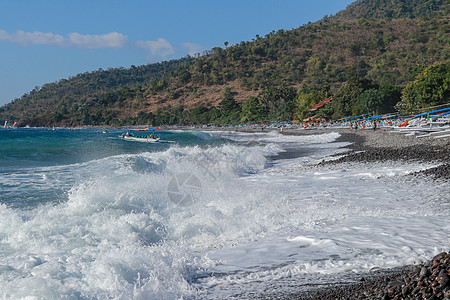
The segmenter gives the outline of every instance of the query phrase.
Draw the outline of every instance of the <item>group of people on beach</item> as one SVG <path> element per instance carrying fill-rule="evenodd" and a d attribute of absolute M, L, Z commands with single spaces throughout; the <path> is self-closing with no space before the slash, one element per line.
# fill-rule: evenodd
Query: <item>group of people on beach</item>
<path fill-rule="evenodd" d="M 352 131 L 354 128 L 355 132 L 358 128 L 358 122 L 353 122 L 355 123 L 350 123 L 350 130 Z M 377 128 L 377 122 L 375 119 L 372 124 L 372 129 L 375 131 Z M 365 125 L 363 122 L 361 125 L 361 129 L 364 130 L 365 130 Z"/>

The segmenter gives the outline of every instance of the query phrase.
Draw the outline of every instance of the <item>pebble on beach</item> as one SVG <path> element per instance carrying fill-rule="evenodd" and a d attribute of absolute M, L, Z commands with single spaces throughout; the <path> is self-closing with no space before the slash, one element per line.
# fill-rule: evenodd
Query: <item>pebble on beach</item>
<path fill-rule="evenodd" d="M 393 277 L 386 277 L 382 276 L 356 284 L 333 287 L 329 289 L 319 291 L 309 295 L 299 298 L 302 299 L 401 299 L 428 299 L 445 300 L 450 299 L 450 253 L 443 252 L 437 255 L 430 261 L 415 267 L 412 271 L 406 272 L 400 272 Z"/>

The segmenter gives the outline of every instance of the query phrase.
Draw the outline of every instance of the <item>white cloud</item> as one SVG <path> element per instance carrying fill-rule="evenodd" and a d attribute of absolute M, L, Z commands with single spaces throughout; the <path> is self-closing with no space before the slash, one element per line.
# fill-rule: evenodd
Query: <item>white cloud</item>
<path fill-rule="evenodd" d="M 88 49 L 111 48 L 121 48 L 131 45 L 127 36 L 117 32 L 112 32 L 100 35 L 89 35 L 81 34 L 76 32 L 70 33 L 65 36 L 48 32 L 46 33 L 37 31 L 33 32 L 27 32 L 19 30 L 14 33 L 8 33 L 7 31 L 0 29 L 0 40 L 25 46 L 36 45 L 48 45 L 60 47 L 74 47 Z M 138 40 L 132 45 L 138 48 L 145 49 L 149 54 L 146 59 L 149 61 L 158 60 L 162 58 L 165 59 L 176 53 L 176 49 L 170 42 L 163 38 L 159 38 L 155 41 L 148 41 Z M 205 50 L 205 48 L 198 44 L 186 42 L 180 46 L 192 56 Z"/>
<path fill-rule="evenodd" d="M 3 30 L 0 30 L 0 40 L 6 41 L 19 44 L 26 46 L 35 44 L 42 45 L 54 45 L 62 47 L 73 47 L 94 49 L 99 48 L 120 48 L 124 47 L 128 44 L 128 40 L 127 36 L 116 32 L 100 35 L 84 35 L 77 33 L 70 33 L 67 38 L 58 34 L 38 32 L 25 32 L 20 30 L 15 33 L 11 34 Z"/>
<path fill-rule="evenodd" d="M 34 33 L 25 32 L 20 30 L 13 34 L 8 33 L 4 30 L 0 30 L 0 40 L 8 41 L 13 43 L 17 43 L 23 45 L 37 44 L 60 45 L 64 42 L 64 37 L 60 35 L 56 35 L 52 33 L 32 32 Z"/>
<path fill-rule="evenodd" d="M 150 59 L 156 56 L 165 58 L 166 57 L 170 55 L 175 53 L 175 49 L 166 39 L 162 38 L 158 38 L 158 40 L 156 41 L 142 41 L 140 40 L 136 42 L 136 47 L 145 49 L 149 51 L 151 55 L 147 58 Z"/>
<path fill-rule="evenodd" d="M 202 54 L 201 53 L 206 49 L 204 47 L 198 44 L 187 42 L 186 42 L 182 44 L 183 47 L 188 50 L 188 54 L 192 56 L 194 56 L 198 53 Z"/>
<path fill-rule="evenodd" d="M 70 33 L 68 41 L 70 45 L 73 45 L 80 48 L 120 48 L 125 47 L 128 43 L 128 37 L 120 33 L 112 32 L 107 34 L 101 35 L 82 35 L 78 33 Z"/>

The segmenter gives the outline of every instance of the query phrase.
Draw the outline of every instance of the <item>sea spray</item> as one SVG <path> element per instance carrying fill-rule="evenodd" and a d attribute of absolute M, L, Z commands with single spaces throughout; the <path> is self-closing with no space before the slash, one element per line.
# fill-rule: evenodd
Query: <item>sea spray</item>
<path fill-rule="evenodd" d="M 285 136 L 278 133 L 263 134 L 209 133 L 207 139 L 200 139 L 193 133 L 164 133 L 173 140 L 179 139 L 179 144 L 150 147 L 99 136 L 89 132 L 88 137 L 101 139 L 99 152 L 82 159 L 58 158 L 58 162 L 43 166 L 2 170 L 1 193 L 0 218 L 0 298 L 110 298 L 163 299 L 209 297 L 226 298 L 235 286 L 242 292 L 252 289 L 254 284 L 269 285 L 276 280 L 302 275 L 306 283 L 317 274 L 343 274 L 366 271 L 376 267 L 391 267 L 419 261 L 448 246 L 448 207 L 439 206 L 448 187 L 435 183 L 402 181 L 402 175 L 429 167 L 425 164 L 397 164 L 390 162 L 379 164 L 349 164 L 338 167 L 319 167 L 309 165 L 339 151 L 344 144 L 332 142 L 339 136 L 335 133 L 304 136 Z M 181 174 L 195 176 L 201 184 L 201 194 L 188 205 L 179 205 L 170 199 L 170 182 Z M 38 189 L 53 191 L 58 195 L 39 202 Z M 26 201 L 31 194 L 37 194 L 34 205 Z M 81 130 L 73 136 L 78 140 L 85 138 Z M 29 182 L 25 190 L 20 190 L 20 182 Z M 282 159 L 280 154 L 297 153 Z M 109 156 L 103 146 L 114 151 Z M 21 204 L 13 202 L 16 195 Z"/>
<path fill-rule="evenodd" d="M 226 145 L 219 148 L 175 147 L 163 152 L 120 155 L 63 167 L 50 167 L 51 172 L 60 171 L 60 175 L 68 177 L 73 185 L 67 192 L 67 200 L 54 204 L 44 204 L 23 214 L 3 206 L 10 218 L 4 220 L 13 225 L 3 229 L 2 249 L 10 248 L 10 254 L 5 261 L 4 269 L 6 274 L 20 276 L 14 280 L 2 283 L 4 296 L 32 296 L 48 298 L 72 295 L 83 297 L 153 296 L 159 298 L 169 298 L 192 294 L 196 289 L 189 284 L 206 268 L 214 264 L 203 254 L 197 253 L 197 248 L 204 249 L 221 246 L 213 242 L 226 228 L 219 221 L 240 211 L 243 215 L 246 211 L 239 202 L 233 207 L 220 201 L 213 203 L 210 199 L 234 199 L 239 194 L 237 190 L 229 188 L 238 177 L 249 170 L 264 169 L 266 150 Z M 205 182 L 205 198 L 194 207 L 180 208 L 167 200 L 167 183 L 170 178 L 187 169 Z M 239 159 L 235 156 L 244 154 L 252 157 Z M 211 179 L 208 174 L 216 174 Z"/>

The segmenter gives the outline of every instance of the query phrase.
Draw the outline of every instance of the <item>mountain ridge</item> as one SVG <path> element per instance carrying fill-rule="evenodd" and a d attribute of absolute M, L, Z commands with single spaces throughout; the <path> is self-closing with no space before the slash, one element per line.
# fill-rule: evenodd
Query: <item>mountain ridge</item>
<path fill-rule="evenodd" d="M 220 106 L 226 92 L 240 104 L 273 87 L 292 87 L 298 91 L 302 89 L 326 87 L 328 95 L 334 93 L 354 75 L 382 84 L 389 84 L 404 87 L 426 68 L 436 63 L 449 62 L 448 13 L 449 4 L 438 0 L 403 1 L 386 0 L 366 1 L 355 2 L 334 16 L 327 16 L 316 22 L 307 24 L 295 29 L 274 31 L 262 37 L 223 48 L 215 47 L 199 58 L 188 57 L 176 60 L 126 69 L 111 69 L 79 74 L 71 78 L 45 85 L 0 108 L 0 117 L 25 124 L 41 125 L 120 125 L 137 122 L 140 115 L 172 113 L 181 114 L 186 110 L 202 107 L 211 108 Z M 405 17 L 394 19 L 388 17 L 393 12 L 403 12 Z"/>

